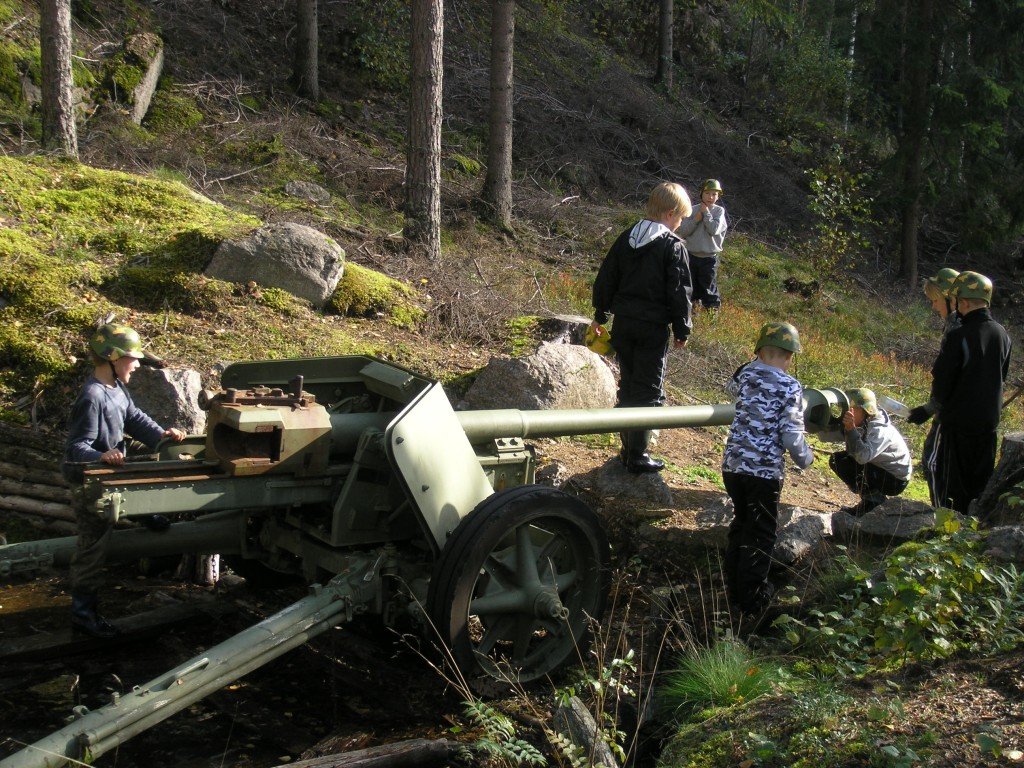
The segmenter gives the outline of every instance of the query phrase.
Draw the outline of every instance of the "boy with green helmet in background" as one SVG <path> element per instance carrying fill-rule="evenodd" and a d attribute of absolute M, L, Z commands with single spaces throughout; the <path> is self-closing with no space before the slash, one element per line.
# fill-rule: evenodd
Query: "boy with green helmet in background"
<path fill-rule="evenodd" d="M 802 470 L 813 462 L 813 454 L 804 437 L 802 390 L 800 383 L 787 372 L 795 354 L 801 351 L 798 330 L 790 323 L 767 323 L 761 329 L 755 344 L 755 358 L 737 369 L 725 390 L 738 399 L 721 466 L 725 488 L 734 505 L 734 517 L 730 525 L 725 560 L 725 578 L 731 606 L 756 622 L 764 614 L 774 592 L 768 577 L 777 531 L 778 504 L 783 484 L 786 451 Z"/>
<path fill-rule="evenodd" d="M 968 514 L 970 502 L 983 491 L 995 466 L 998 425 L 1001 417 L 1003 389 L 1009 370 L 1011 342 L 1006 330 L 993 319 L 990 309 L 993 287 L 990 279 L 976 272 L 966 270 L 957 276 L 950 289 L 950 294 L 961 317 L 961 325 L 949 331 L 944 338 L 932 370 L 931 398 L 927 404 L 913 408 L 907 418 L 908 422 L 918 425 L 935 416 L 934 439 L 926 447 L 922 460 L 933 506 L 950 508 L 963 514 Z"/>
<path fill-rule="evenodd" d="M 893 424 L 887 412 L 878 406 L 874 392 L 866 388 L 857 388 L 846 392 L 851 407 L 843 413 L 837 429 L 819 434 L 822 440 L 846 442 L 845 450 L 833 454 L 829 459 L 829 466 L 851 491 L 861 496 L 860 501 L 850 512 L 859 516 L 885 501 L 886 497 L 899 495 L 907 486 L 912 475 L 913 465 L 910 451 L 903 437 Z"/>
<path fill-rule="evenodd" d="M 950 294 L 954 282 L 960 273 L 954 269 L 947 267 L 938 270 L 936 274 L 925 279 L 923 290 L 933 309 L 943 321 L 943 336 L 953 328 L 960 325 L 960 317 L 955 308 L 955 303 Z"/>
<path fill-rule="evenodd" d="M 138 333 L 127 325 L 107 324 L 95 330 L 89 342 L 90 356 L 94 367 L 71 410 L 62 474 L 71 484 L 80 484 L 74 490 L 74 506 L 78 527 L 78 539 L 70 570 L 73 626 L 95 637 L 108 638 L 117 634 L 117 630 L 98 613 L 98 593 L 102 583 L 102 570 L 106 562 L 112 524 L 98 515 L 93 506 L 101 490 L 97 484 L 82 486 L 86 464 L 100 463 L 121 467 L 125 462 L 127 447 L 126 433 L 152 449 L 165 437 L 181 442 L 186 434 L 180 429 L 161 427 L 135 405 L 125 386 L 145 356 Z"/>
<path fill-rule="evenodd" d="M 692 300 L 695 307 L 699 304 L 708 309 L 717 310 L 722 304 L 717 281 L 719 261 L 727 228 L 725 208 L 717 204 L 724 191 L 718 179 L 708 179 L 702 184 L 700 198 L 701 202 L 681 224 L 678 231 L 685 240 L 690 259 L 693 288 Z"/>

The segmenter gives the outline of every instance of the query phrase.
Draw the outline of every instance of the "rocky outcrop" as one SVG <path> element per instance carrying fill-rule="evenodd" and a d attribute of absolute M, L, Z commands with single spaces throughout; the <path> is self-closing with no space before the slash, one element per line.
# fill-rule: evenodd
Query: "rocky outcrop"
<path fill-rule="evenodd" d="M 345 252 L 333 239 L 310 227 L 294 223 L 268 224 L 242 240 L 226 240 L 221 243 L 205 272 L 207 276 L 237 283 L 255 282 L 261 286 L 279 288 L 307 300 L 320 307 L 331 297 L 343 273 Z"/>
<path fill-rule="evenodd" d="M 206 412 L 198 408 L 198 396 L 202 388 L 201 376 L 197 371 L 185 368 L 168 368 L 158 369 L 141 367 L 131 376 L 130 391 L 137 406 L 149 415 L 159 424 L 165 428 L 177 427 L 190 434 L 200 434 L 206 429 Z"/>
<path fill-rule="evenodd" d="M 564 344 L 542 344 L 534 354 L 520 358 L 493 358 L 479 375 L 465 396 L 465 406 L 472 409 L 511 408 L 528 410 L 542 409 L 606 408 L 614 405 L 616 397 L 616 384 L 614 375 L 602 358 L 583 346 Z"/>
<path fill-rule="evenodd" d="M 832 525 L 834 533 L 838 536 L 849 538 L 857 536 L 866 536 L 889 542 L 898 542 L 914 539 L 921 530 L 933 527 L 935 523 L 934 509 L 925 503 L 897 497 L 893 497 L 864 515 L 857 518 L 842 510 L 833 515 Z"/>

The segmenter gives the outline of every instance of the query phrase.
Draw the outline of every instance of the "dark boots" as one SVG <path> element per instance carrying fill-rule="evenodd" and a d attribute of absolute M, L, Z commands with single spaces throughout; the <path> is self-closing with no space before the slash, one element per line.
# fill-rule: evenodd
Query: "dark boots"
<path fill-rule="evenodd" d="M 630 431 L 619 434 L 624 444 L 620 457 L 629 472 L 636 474 L 649 473 L 661 471 L 664 467 L 664 462 L 651 458 L 647 452 L 647 447 L 651 437 L 651 431 Z"/>
<path fill-rule="evenodd" d="M 80 630 L 96 638 L 108 639 L 118 635 L 120 631 L 98 613 L 98 597 L 94 595 L 73 595 L 71 608 L 73 628 Z"/>

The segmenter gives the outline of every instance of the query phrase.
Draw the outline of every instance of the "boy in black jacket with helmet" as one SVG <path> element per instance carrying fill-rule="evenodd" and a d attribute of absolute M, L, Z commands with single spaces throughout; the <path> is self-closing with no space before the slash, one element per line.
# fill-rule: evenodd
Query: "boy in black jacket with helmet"
<path fill-rule="evenodd" d="M 930 480 L 930 492 L 933 506 L 946 506 L 966 515 L 971 500 L 980 495 L 994 470 L 997 447 L 997 429 L 1001 416 L 1003 388 L 1009 369 L 1011 342 L 1003 326 L 994 320 L 989 308 L 993 287 L 990 279 L 976 272 L 965 271 L 954 280 L 950 293 L 962 318 L 960 326 L 947 332 L 932 370 L 931 399 L 927 405 L 913 408 L 907 419 L 910 423 L 921 424 L 934 414 L 938 424 L 933 442 L 922 459 Z"/>
<path fill-rule="evenodd" d="M 617 407 L 661 406 L 664 400 L 663 383 L 670 327 L 678 348 L 684 347 L 691 330 L 691 284 L 688 256 L 683 242 L 674 232 L 691 210 L 690 198 L 680 184 L 661 183 L 651 192 L 646 209 L 646 217 L 622 233 L 613 244 L 599 270 L 593 289 L 594 321 L 590 327 L 596 335 L 602 334 L 610 313 L 615 319 L 612 343 L 620 365 L 620 378 Z M 622 460 L 628 470 L 634 474 L 660 471 L 665 465 L 647 454 L 650 431 L 639 430 L 622 433 Z"/>

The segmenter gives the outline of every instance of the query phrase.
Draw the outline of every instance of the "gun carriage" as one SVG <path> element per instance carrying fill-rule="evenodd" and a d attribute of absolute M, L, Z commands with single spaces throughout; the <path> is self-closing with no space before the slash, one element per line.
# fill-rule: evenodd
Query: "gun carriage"
<path fill-rule="evenodd" d="M 95 464 L 85 471 L 85 483 L 100 486 L 94 512 L 112 521 L 159 514 L 182 519 L 163 532 L 134 528 L 112 532 L 111 561 L 184 553 L 220 553 L 249 568 L 301 576 L 313 585 L 308 596 L 245 631 L 92 712 L 79 707 L 71 724 L 0 762 L 0 768 L 55 768 L 73 759 L 92 760 L 199 699 L 358 613 L 377 614 L 388 626 L 411 615 L 430 639 L 439 640 L 470 684 L 484 692 L 500 681 L 529 682 L 550 674 L 573 658 L 587 638 L 589 621 L 602 617 L 609 585 L 609 546 L 598 517 L 578 497 L 534 483 L 535 454 L 524 438 L 730 424 L 734 405 L 547 411 L 454 411 L 439 383 L 389 363 L 363 356 L 344 357 L 235 363 L 223 371 L 221 392 L 203 392 L 200 404 L 209 411 L 207 433 L 160 446 L 156 459 L 115 468 Z M 0 578 L 70 563 L 76 539 L 67 538 L 0 546 Z M 823 429 L 847 401 L 841 389 L 805 391 L 805 422 L 810 432 Z"/>

